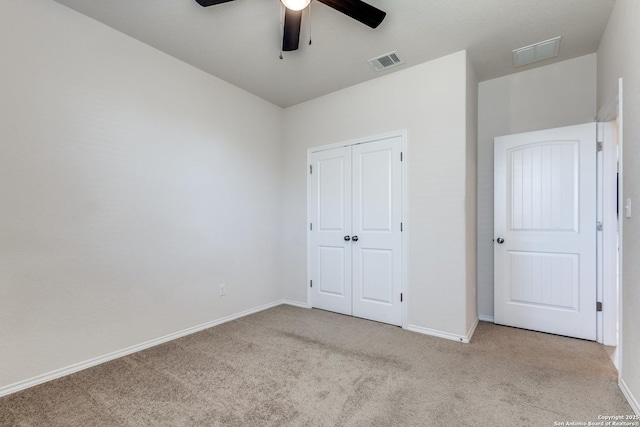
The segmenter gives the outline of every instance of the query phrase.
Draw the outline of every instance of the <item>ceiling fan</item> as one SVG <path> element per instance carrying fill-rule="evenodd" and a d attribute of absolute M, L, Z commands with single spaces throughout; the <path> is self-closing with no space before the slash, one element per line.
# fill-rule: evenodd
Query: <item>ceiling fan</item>
<path fill-rule="evenodd" d="M 364 24 L 372 28 L 377 28 L 386 16 L 385 12 L 370 5 L 361 0 L 317 0 L 320 2 Z M 302 11 L 309 6 L 311 0 L 280 0 L 285 7 L 283 39 L 282 51 L 292 51 L 298 49 L 302 16 Z M 228 2 L 234 0 L 196 0 L 201 6 L 206 7 Z"/>

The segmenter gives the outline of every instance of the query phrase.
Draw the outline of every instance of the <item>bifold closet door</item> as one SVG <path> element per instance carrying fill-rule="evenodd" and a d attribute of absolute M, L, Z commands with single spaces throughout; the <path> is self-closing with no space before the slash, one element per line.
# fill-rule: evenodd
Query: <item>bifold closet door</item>
<path fill-rule="evenodd" d="M 382 140 L 311 153 L 310 222 L 309 261 L 313 307 L 397 325 L 402 325 L 402 239 L 401 235 L 402 201 L 401 137 L 395 137 Z"/>

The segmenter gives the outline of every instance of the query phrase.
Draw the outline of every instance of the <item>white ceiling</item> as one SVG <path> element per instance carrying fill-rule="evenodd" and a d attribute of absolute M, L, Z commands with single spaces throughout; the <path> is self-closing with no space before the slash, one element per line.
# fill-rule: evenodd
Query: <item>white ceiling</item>
<path fill-rule="evenodd" d="M 284 59 L 280 61 L 282 7 L 279 0 L 238 0 L 205 8 L 190 0 L 55 0 L 224 80 L 282 107 L 287 107 L 392 72 L 467 48 L 479 81 L 502 76 L 526 69 L 596 52 L 615 0 L 366 0 L 370 4 L 387 12 L 387 17 L 377 29 L 372 29 L 316 1 L 310 5 L 313 44 L 308 46 L 309 16 L 304 13 L 299 51 L 284 52 Z M 560 55 L 556 58 L 514 70 L 511 51 L 516 48 L 562 35 Z M 377 73 L 366 60 L 394 50 L 406 64 Z"/>

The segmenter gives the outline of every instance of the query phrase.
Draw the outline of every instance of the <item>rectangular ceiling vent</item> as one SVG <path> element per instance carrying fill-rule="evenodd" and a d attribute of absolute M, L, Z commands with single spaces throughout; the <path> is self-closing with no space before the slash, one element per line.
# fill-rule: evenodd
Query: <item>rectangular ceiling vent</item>
<path fill-rule="evenodd" d="M 551 39 L 513 50 L 513 55 L 514 67 L 519 67 L 558 56 L 561 38 L 560 36 Z"/>
<path fill-rule="evenodd" d="M 369 64 L 377 71 L 382 71 L 380 70 L 387 69 L 404 63 L 398 57 L 395 50 L 391 52 L 378 57 L 368 60 Z"/>

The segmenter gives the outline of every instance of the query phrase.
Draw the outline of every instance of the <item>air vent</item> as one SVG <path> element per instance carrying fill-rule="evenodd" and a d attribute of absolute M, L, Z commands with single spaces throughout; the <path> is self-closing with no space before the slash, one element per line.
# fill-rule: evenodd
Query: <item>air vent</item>
<path fill-rule="evenodd" d="M 371 65 L 376 71 L 380 71 L 386 69 L 399 65 L 404 63 L 398 57 L 395 51 L 383 55 L 369 60 L 368 61 Z"/>
<path fill-rule="evenodd" d="M 556 37 L 551 39 L 527 46 L 513 50 L 513 55 L 514 67 L 519 67 L 558 56 L 561 37 Z"/>

